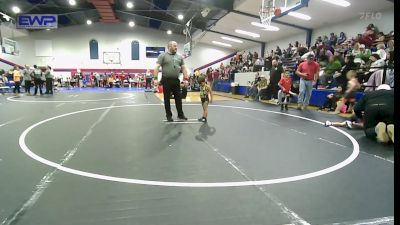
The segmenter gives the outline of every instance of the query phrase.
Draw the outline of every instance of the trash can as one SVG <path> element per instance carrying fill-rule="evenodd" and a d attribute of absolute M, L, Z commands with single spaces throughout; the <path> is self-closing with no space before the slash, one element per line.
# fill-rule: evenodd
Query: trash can
<path fill-rule="evenodd" d="M 239 84 L 236 82 L 232 82 L 231 85 L 231 93 L 234 94 L 238 94 Z"/>

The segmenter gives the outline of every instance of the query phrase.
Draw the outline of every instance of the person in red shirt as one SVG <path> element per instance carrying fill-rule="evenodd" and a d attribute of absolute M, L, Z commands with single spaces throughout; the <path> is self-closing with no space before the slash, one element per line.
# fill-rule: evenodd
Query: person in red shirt
<path fill-rule="evenodd" d="M 307 61 L 301 63 L 298 67 L 296 71 L 296 73 L 300 78 L 300 88 L 299 86 L 300 91 L 298 99 L 298 104 L 297 109 L 302 110 L 306 109 L 309 104 L 312 92 L 313 84 L 318 78 L 320 69 L 320 67 L 318 63 L 314 61 L 314 56 L 310 54 L 310 55 L 307 56 Z"/>
<path fill-rule="evenodd" d="M 278 84 L 279 87 L 281 88 L 278 93 L 278 97 L 279 103 L 281 106 L 281 111 L 282 111 L 285 109 L 286 112 L 288 109 L 288 104 L 290 95 L 292 95 L 296 96 L 297 94 L 291 91 L 292 81 L 290 77 L 290 73 L 289 71 L 285 71 L 285 72 L 281 74 L 282 76 Z"/>

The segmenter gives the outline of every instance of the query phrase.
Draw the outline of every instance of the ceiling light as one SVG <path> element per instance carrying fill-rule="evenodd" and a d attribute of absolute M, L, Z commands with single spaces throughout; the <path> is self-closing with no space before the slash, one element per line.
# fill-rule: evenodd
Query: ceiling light
<path fill-rule="evenodd" d="M 133 8 L 133 6 L 134 6 L 132 2 L 127 2 L 126 4 L 127 8 L 130 8 L 128 9 Z"/>
<path fill-rule="evenodd" d="M 332 4 L 333 4 L 344 7 L 347 7 L 351 5 L 351 3 L 345 0 L 321 0 Z"/>
<path fill-rule="evenodd" d="M 69 4 L 73 6 L 76 5 L 76 1 L 74 0 L 69 0 Z"/>
<path fill-rule="evenodd" d="M 222 39 L 234 42 L 239 43 L 243 43 L 243 41 L 236 39 L 223 36 L 222 38 L 221 36 Z"/>
<path fill-rule="evenodd" d="M 268 31 L 279 31 L 280 29 L 280 28 L 275 26 L 263 24 L 256 22 L 251 22 L 251 25 L 263 28 L 263 30 Z"/>
<path fill-rule="evenodd" d="M 184 18 L 185 17 L 181 14 L 179 14 L 178 17 L 179 20 L 183 20 Z"/>
<path fill-rule="evenodd" d="M 47 27 L 46 31 L 50 31 L 49 27 L 48 29 Z"/>
<path fill-rule="evenodd" d="M 311 20 L 311 17 L 305 14 L 300 13 L 296 12 L 292 12 L 294 11 L 290 12 L 289 11 L 288 15 L 299 19 L 306 20 Z"/>
<path fill-rule="evenodd" d="M 91 20 L 87 20 L 86 22 L 89 26 L 90 24 L 91 26 L 92 22 Z"/>
<path fill-rule="evenodd" d="M 219 45 L 228 47 L 232 47 L 232 45 L 230 44 L 225 43 L 216 41 L 212 41 L 212 43 Z"/>
<path fill-rule="evenodd" d="M 258 38 L 261 36 L 258 34 L 254 33 L 238 29 L 236 29 L 235 32 L 241 34 L 247 35 L 252 37 L 254 38 Z"/>
<path fill-rule="evenodd" d="M 171 29 L 170 31 L 169 29 L 167 32 L 168 35 L 171 35 L 172 33 Z"/>
<path fill-rule="evenodd" d="M 16 14 L 21 12 L 20 8 L 16 6 L 13 6 L 12 9 L 13 12 L 16 13 Z"/>
<path fill-rule="evenodd" d="M 136 24 L 132 21 L 130 21 L 129 24 L 130 27 L 134 27 L 135 25 Z"/>

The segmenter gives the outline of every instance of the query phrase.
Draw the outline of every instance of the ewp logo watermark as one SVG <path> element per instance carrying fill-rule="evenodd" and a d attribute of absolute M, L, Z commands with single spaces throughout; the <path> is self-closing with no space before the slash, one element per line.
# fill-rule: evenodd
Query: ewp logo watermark
<path fill-rule="evenodd" d="M 382 13 L 380 12 L 361 12 L 359 13 L 360 15 L 360 20 L 378 20 L 382 19 Z"/>
<path fill-rule="evenodd" d="M 17 18 L 17 28 L 20 29 L 53 29 L 58 27 L 58 17 L 57 15 L 47 14 L 43 15 L 35 14 L 26 14 L 22 15 L 18 15 Z"/>

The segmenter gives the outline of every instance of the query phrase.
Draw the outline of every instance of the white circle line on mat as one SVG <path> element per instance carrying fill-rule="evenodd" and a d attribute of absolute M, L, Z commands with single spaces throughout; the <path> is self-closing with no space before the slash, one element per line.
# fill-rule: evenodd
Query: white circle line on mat
<path fill-rule="evenodd" d="M 164 104 L 137 104 L 133 105 L 112 106 L 89 109 L 68 113 L 46 119 L 32 125 L 22 132 L 19 138 L 19 144 L 22 150 L 30 157 L 42 163 L 68 173 L 91 178 L 116 182 L 147 185 L 157 186 L 180 187 L 234 187 L 245 186 L 264 185 L 284 183 L 303 180 L 313 178 L 331 173 L 348 165 L 356 159 L 359 154 L 359 144 L 351 135 L 346 132 L 335 127 L 330 127 L 344 135 L 353 143 L 353 150 L 350 156 L 343 161 L 330 167 L 317 171 L 300 175 L 288 177 L 264 180 L 230 182 L 173 182 L 149 180 L 134 179 L 128 178 L 110 176 L 88 172 L 78 170 L 66 167 L 54 162 L 48 160 L 32 152 L 27 146 L 25 142 L 25 139 L 27 135 L 31 130 L 40 125 L 53 120 L 71 115 L 92 111 L 115 108 L 148 106 L 161 106 Z M 315 120 L 295 115 L 261 109 L 232 106 L 216 105 L 211 105 L 209 106 L 214 107 L 240 109 L 264 112 L 279 114 L 309 121 L 322 125 L 323 123 Z M 187 104 L 184 106 L 201 106 L 198 104 Z"/>
<path fill-rule="evenodd" d="M 66 103 L 85 102 L 90 102 L 109 101 L 125 99 L 128 99 L 134 97 L 134 95 L 132 94 L 128 94 L 128 96 L 115 98 L 103 99 L 98 99 L 92 100 L 88 99 L 84 100 L 54 100 L 50 101 L 38 100 L 25 100 L 19 99 L 14 96 L 8 97 L 7 100 L 15 102 L 32 103 Z"/>

